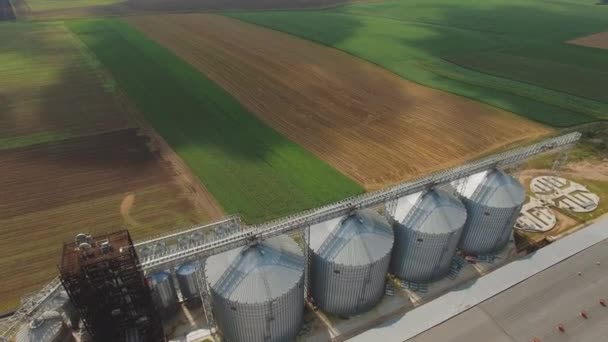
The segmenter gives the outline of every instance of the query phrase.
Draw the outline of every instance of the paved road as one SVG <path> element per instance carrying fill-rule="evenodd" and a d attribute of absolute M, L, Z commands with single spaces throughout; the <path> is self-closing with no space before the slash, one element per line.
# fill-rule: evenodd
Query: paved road
<path fill-rule="evenodd" d="M 608 299 L 608 239 L 599 243 L 505 291 L 498 295 L 407 341 L 410 342 L 521 342 L 531 342 L 536 337 L 543 342 L 593 342 L 608 341 L 608 308 L 598 304 L 601 297 Z M 588 311 L 589 319 L 584 319 L 579 315 L 582 310 Z M 562 333 L 556 329 L 559 323 L 564 324 L 566 332 Z"/>

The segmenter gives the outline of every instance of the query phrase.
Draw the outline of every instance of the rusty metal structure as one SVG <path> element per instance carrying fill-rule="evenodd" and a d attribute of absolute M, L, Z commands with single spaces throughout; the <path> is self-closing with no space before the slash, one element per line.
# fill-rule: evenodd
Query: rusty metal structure
<path fill-rule="evenodd" d="M 353 210 L 384 207 L 384 214 L 388 218 L 394 217 L 399 199 L 412 194 L 448 185 L 453 182 L 490 169 L 516 168 L 531 157 L 567 150 L 576 144 L 582 135 L 578 131 L 557 137 L 547 139 L 531 145 L 496 154 L 453 168 L 436 172 L 384 189 L 345 199 L 339 202 L 301 212 L 295 215 L 253 226 L 244 226 L 238 217 L 228 217 L 219 221 L 185 230 L 176 231 L 150 240 L 139 242 L 130 248 L 132 257 L 137 265 L 139 274 L 138 279 L 143 279 L 141 269 L 151 273 L 178 267 L 184 263 L 197 262 L 203 264 L 208 257 L 236 248 L 261 242 L 280 235 L 298 232 L 304 237 L 304 258 L 306 265 L 304 272 L 304 284 L 309 284 L 310 280 L 309 267 L 312 261 L 308 251 L 311 241 L 311 226 L 323 222 L 350 214 Z M 57 281 L 53 281 L 37 294 L 26 300 L 13 316 L 0 321 L 0 342 L 3 337 L 10 338 L 21 324 L 28 323 L 60 287 Z M 210 326 L 215 325 L 210 297 L 209 283 L 204 268 L 198 268 L 195 277 L 206 318 Z M 204 233 L 205 239 L 195 239 L 194 234 Z M 61 281 L 66 288 L 73 285 L 66 281 Z M 307 297 L 311 294 L 307 285 L 304 290 Z M 189 241 L 184 244 L 179 241 Z"/>
<path fill-rule="evenodd" d="M 133 342 L 138 341 L 160 342 L 165 340 L 159 315 L 153 304 L 151 294 L 142 271 L 128 231 L 123 230 L 114 233 L 93 237 L 83 234 L 77 235 L 75 241 L 64 245 L 60 271 L 61 282 L 76 309 L 79 313 L 88 332 L 95 341 Z"/>

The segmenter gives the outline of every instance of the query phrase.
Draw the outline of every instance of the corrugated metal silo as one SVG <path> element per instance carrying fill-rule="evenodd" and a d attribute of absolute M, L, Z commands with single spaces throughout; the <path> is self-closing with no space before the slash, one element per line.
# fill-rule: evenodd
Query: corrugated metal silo
<path fill-rule="evenodd" d="M 467 219 L 459 246 L 464 252 L 477 255 L 494 253 L 504 248 L 508 242 L 514 225 L 525 199 L 525 190 L 517 180 L 500 170 L 494 169 L 479 173 L 452 183 L 454 187 L 459 194 L 467 210 Z"/>
<path fill-rule="evenodd" d="M 398 200 L 395 215 L 395 243 L 391 265 L 392 272 L 402 279 L 413 282 L 426 282 L 439 279 L 448 274 L 467 216 L 466 210 L 461 201 L 445 192 L 440 190 L 431 190 L 426 192 L 409 195 Z"/>
<path fill-rule="evenodd" d="M 286 236 L 279 236 L 253 245 L 235 249 L 208 258 L 205 264 L 207 277 L 210 284 L 214 314 L 219 327 L 227 341 L 293 341 L 300 330 L 304 307 L 304 272 L 305 262 L 302 250 L 293 239 Z"/>
<path fill-rule="evenodd" d="M 149 285 L 152 291 L 152 298 L 157 308 L 164 314 L 168 313 L 174 309 L 175 309 L 178 301 L 175 289 L 170 273 L 164 271 L 160 271 L 151 274 L 147 277 Z"/>
<path fill-rule="evenodd" d="M 393 230 L 388 222 L 380 215 L 370 210 L 359 210 L 346 217 L 334 219 L 312 226 L 310 230 L 311 268 L 311 292 L 316 304 L 325 311 L 339 316 L 351 316 L 370 310 L 382 297 L 394 240 Z"/>
<path fill-rule="evenodd" d="M 189 301 L 200 297 L 199 288 L 197 280 L 197 273 L 196 273 L 200 266 L 199 262 L 189 262 L 181 265 L 176 271 L 176 276 L 178 284 L 184 300 Z"/>

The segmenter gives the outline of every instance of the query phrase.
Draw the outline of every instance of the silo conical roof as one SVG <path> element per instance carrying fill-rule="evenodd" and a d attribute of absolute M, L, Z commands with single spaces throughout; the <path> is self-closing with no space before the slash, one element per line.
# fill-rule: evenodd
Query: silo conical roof
<path fill-rule="evenodd" d="M 311 227 L 311 235 L 310 248 L 322 258 L 332 263 L 350 266 L 357 266 L 371 264 L 381 259 L 391 252 L 394 240 L 392 228 L 382 216 L 370 210 L 358 210 L 349 215 L 317 224 Z"/>
<path fill-rule="evenodd" d="M 429 191 L 416 193 L 399 199 L 397 205 L 395 215 L 395 219 L 407 228 L 428 234 L 448 234 L 454 231 L 460 230 L 466 221 L 466 210 L 461 202 L 456 198 L 440 190 L 433 189 Z"/>
<path fill-rule="evenodd" d="M 292 239 L 286 236 L 279 236 L 251 246 L 247 246 L 228 251 L 208 258 L 206 262 L 206 272 L 209 283 L 215 292 L 225 299 L 238 303 L 262 303 L 280 297 L 296 286 L 302 277 L 304 270 L 304 259 L 302 250 Z"/>
<path fill-rule="evenodd" d="M 494 169 L 486 171 L 467 177 L 466 180 L 459 180 L 452 183 L 458 192 L 463 196 L 475 202 L 488 207 L 501 208 L 507 208 L 519 206 L 525 201 L 525 191 L 521 185 L 517 180 L 498 169 Z"/>

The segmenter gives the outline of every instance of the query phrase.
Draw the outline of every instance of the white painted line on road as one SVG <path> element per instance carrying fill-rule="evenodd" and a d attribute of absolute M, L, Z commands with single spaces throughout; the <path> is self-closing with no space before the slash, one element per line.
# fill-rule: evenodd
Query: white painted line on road
<path fill-rule="evenodd" d="M 394 342 L 401 342 L 413 337 L 498 294 L 542 271 L 608 238 L 608 219 L 603 219 L 545 247 L 534 253 L 512 262 L 470 283 L 457 288 L 430 302 L 411 310 L 395 321 L 391 321 L 371 329 L 353 338 L 349 341 L 362 342 Z"/>

